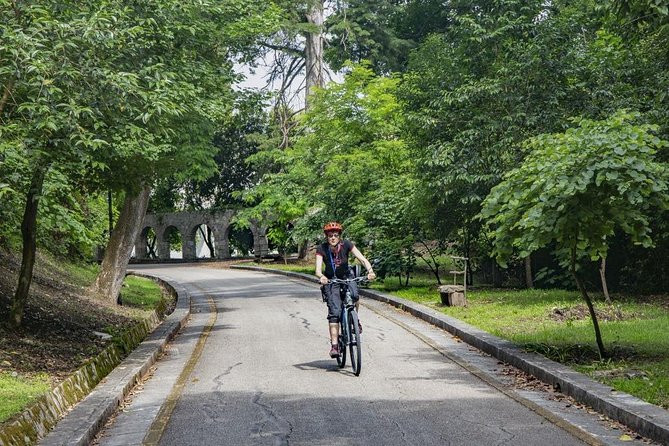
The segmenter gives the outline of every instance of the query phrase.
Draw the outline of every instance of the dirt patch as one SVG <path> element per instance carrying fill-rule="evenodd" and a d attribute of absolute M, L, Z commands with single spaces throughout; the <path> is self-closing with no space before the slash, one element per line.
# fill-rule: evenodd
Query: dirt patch
<path fill-rule="evenodd" d="M 658 305 L 664 309 L 669 312 L 669 297 L 668 293 L 663 295 L 652 295 L 634 296 L 635 300 L 641 303 L 654 305 Z"/>
<path fill-rule="evenodd" d="M 0 370 L 27 376 L 40 373 L 48 375 L 53 385 L 61 381 L 102 351 L 110 341 L 102 339 L 98 333 L 106 333 L 113 327 L 117 332 L 134 323 L 139 315 L 137 310 L 109 304 L 89 297 L 84 286 L 78 284 L 63 271 L 39 255 L 21 328 L 17 331 L 10 330 L 6 324 L 0 322 Z M 5 321 L 9 313 L 9 307 L 18 279 L 19 264 L 16 258 L 4 252 L 0 252 L 0 320 Z"/>
<path fill-rule="evenodd" d="M 588 308 L 585 304 L 580 304 L 574 306 L 562 308 L 553 308 L 549 314 L 549 318 L 555 321 L 562 322 L 583 320 L 591 317 Z M 608 305 L 602 306 L 600 306 L 595 308 L 595 313 L 599 321 L 620 321 L 640 318 L 638 314 L 629 312 L 624 312 L 617 307 Z"/>

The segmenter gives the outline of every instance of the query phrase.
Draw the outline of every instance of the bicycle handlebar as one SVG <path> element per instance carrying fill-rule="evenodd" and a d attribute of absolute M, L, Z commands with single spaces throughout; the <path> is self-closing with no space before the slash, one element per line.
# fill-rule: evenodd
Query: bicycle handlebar
<path fill-rule="evenodd" d="M 341 279 L 335 278 L 331 279 L 330 278 L 328 283 L 332 283 L 347 284 L 354 282 L 364 282 L 369 280 L 365 277 L 360 276 L 362 277 L 356 277 L 352 279 Z"/>

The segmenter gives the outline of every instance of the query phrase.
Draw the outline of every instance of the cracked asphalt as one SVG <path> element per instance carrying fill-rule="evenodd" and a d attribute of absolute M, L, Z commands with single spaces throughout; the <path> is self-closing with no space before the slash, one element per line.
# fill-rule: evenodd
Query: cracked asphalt
<path fill-rule="evenodd" d="M 99 444 L 109 446 L 116 444 L 203 445 L 463 445 L 575 445 L 584 443 L 453 362 L 411 332 L 364 302 L 359 315 L 364 328 L 362 374 L 356 378 L 348 365 L 343 370 L 327 355 L 329 348 L 325 306 L 316 285 L 293 279 L 249 271 L 173 265 L 143 266 L 140 271 L 180 282 L 190 292 L 194 303 L 190 322 L 172 342 L 164 358 L 157 362 L 155 372 L 100 437 Z"/>

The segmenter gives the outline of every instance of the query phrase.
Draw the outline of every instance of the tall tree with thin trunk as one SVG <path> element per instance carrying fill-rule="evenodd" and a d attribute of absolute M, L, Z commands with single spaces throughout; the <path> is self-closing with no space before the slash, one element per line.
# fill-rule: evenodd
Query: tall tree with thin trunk
<path fill-rule="evenodd" d="M 323 40 L 324 6 L 322 0 L 315 0 L 310 3 L 305 15 L 308 24 L 310 25 L 309 30 L 305 35 L 305 86 L 305 108 L 308 108 L 310 94 L 313 92 L 314 87 L 322 87 L 324 84 Z"/>
<path fill-rule="evenodd" d="M 275 90 L 275 98 L 274 109 L 281 113 L 276 113 L 279 127 L 284 122 L 290 122 L 295 114 L 301 111 L 300 105 L 308 106 L 308 99 L 315 87 L 323 86 L 325 82 L 324 47 L 324 0 L 303 0 L 301 1 L 280 1 L 284 17 L 284 25 L 275 33 L 267 38 L 260 46 L 259 51 L 263 59 L 271 59 L 266 64 L 268 70 L 267 85 Z"/>
<path fill-rule="evenodd" d="M 554 243 L 560 256 L 569 269 L 590 313 L 599 353 L 602 358 L 607 356 L 593 302 L 587 291 L 580 273 L 580 259 L 587 258 L 594 260 L 605 257 L 608 251 L 608 240 L 617 230 L 628 234 L 634 243 L 645 246 L 651 246 L 649 215 L 656 210 L 669 207 L 669 184 L 666 165 L 655 160 L 656 149 L 668 147 L 669 143 L 656 137 L 657 126 L 636 124 L 641 115 L 621 111 L 603 121 L 575 120 L 576 126 L 563 133 L 542 135 L 529 139 L 525 144 L 530 153 L 521 166 L 509 172 L 501 183 L 494 188 L 484 202 L 480 217 L 487 222 L 492 231 L 494 250 L 499 261 L 503 263 L 517 250 L 523 256 Z"/>
<path fill-rule="evenodd" d="M 22 262 L 19 277 L 18 285 L 11 305 L 9 322 L 11 327 L 18 328 L 21 324 L 30 286 L 31 284 L 36 252 L 37 218 L 39 201 L 47 169 L 47 166 L 37 166 L 34 170 L 26 199 L 25 209 L 21 228 L 23 243 Z"/>

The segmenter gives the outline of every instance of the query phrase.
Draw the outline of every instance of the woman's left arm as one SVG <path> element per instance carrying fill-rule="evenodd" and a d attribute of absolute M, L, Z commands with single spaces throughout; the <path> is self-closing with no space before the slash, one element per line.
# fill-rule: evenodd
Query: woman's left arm
<path fill-rule="evenodd" d="M 367 271 L 369 280 L 373 280 L 376 276 L 374 272 L 370 263 L 364 255 L 354 246 L 351 251 L 352 254 L 363 264 Z"/>

